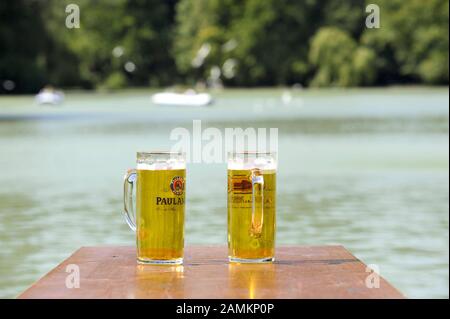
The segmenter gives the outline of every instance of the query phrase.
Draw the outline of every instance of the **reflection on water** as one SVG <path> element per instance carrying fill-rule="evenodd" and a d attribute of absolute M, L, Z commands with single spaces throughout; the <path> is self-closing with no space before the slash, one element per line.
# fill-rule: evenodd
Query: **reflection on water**
<path fill-rule="evenodd" d="M 135 245 L 134 235 L 122 219 L 122 176 L 126 169 L 134 166 L 136 150 L 169 148 L 169 131 L 177 125 L 192 129 L 192 119 L 202 119 L 202 127 L 279 127 L 278 220 L 277 244 L 342 244 L 366 263 L 379 265 L 381 274 L 409 297 L 448 297 L 448 215 L 449 205 L 448 90 L 392 90 L 295 92 L 288 106 L 281 102 L 281 90 L 239 90 L 222 93 L 217 96 L 217 104 L 207 108 L 168 108 L 151 106 L 148 92 L 135 92 L 107 95 L 76 95 L 68 93 L 63 109 L 34 107 L 32 97 L 0 97 L 0 297 L 13 297 L 81 246 L 96 245 Z M 226 244 L 226 164 L 203 165 L 189 164 L 187 170 L 187 185 L 186 244 Z M 258 287 L 257 273 L 243 279 L 250 286 Z M 257 289 L 248 289 L 248 293 L 258 297 Z"/>

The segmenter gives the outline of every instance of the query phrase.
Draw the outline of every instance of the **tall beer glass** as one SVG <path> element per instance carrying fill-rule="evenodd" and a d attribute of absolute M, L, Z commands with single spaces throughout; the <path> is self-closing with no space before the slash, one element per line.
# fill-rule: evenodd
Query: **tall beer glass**
<path fill-rule="evenodd" d="M 274 261 L 275 243 L 276 216 L 276 173 L 277 165 L 274 153 L 252 152 L 229 153 L 228 164 L 228 241 L 229 261 L 234 262 L 270 262 Z"/>
<path fill-rule="evenodd" d="M 137 254 L 137 263 L 148 264 L 181 264 L 183 260 L 184 236 L 185 196 L 186 165 L 184 153 L 160 152 L 137 152 L 137 168 L 129 170 L 124 179 L 124 210 L 125 218 L 130 228 L 136 232 Z M 136 212 L 133 206 L 133 189 L 136 184 Z"/>

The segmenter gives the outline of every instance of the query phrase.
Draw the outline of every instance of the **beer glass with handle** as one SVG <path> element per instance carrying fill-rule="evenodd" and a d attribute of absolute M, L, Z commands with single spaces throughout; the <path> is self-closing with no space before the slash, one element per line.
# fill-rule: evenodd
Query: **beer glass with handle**
<path fill-rule="evenodd" d="M 228 250 L 230 262 L 255 263 L 270 262 L 274 261 L 275 247 L 276 213 L 276 175 L 277 165 L 275 153 L 259 152 L 234 152 L 229 154 L 228 161 Z"/>
<path fill-rule="evenodd" d="M 136 231 L 137 257 L 137 262 L 143 264 L 179 264 L 183 263 L 185 202 L 185 191 L 186 163 L 184 154 L 175 152 L 138 152 L 136 169 L 129 170 L 124 178 L 124 213 L 126 221 L 132 230 Z M 136 185 L 136 209 L 134 212 L 133 197 L 133 190 Z"/>

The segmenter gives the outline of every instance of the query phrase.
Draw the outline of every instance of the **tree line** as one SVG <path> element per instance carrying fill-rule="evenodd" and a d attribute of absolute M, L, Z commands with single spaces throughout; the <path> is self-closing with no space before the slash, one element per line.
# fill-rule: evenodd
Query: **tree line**
<path fill-rule="evenodd" d="M 67 88 L 100 89 L 118 89 L 133 86 L 161 87 L 177 84 L 190 85 L 261 86 L 290 85 L 340 87 L 411 84 L 448 85 L 449 79 L 448 51 L 449 35 L 449 0 L 376 0 L 380 13 L 380 28 L 366 28 L 366 6 L 374 0 L 303 0 L 112 0 L 108 1 L 70 0 L 16 0 L 0 2 L 0 93 L 35 92 L 47 84 Z M 80 10 L 80 28 L 66 28 L 66 7 L 69 3 L 76 3 Z"/>

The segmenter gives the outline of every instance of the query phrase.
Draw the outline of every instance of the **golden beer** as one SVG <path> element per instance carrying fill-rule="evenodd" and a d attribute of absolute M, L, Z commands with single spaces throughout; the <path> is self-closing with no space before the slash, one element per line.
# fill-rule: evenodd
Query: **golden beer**
<path fill-rule="evenodd" d="M 184 238 L 185 192 L 185 184 L 186 172 L 184 163 L 166 164 L 168 153 L 146 153 L 145 160 L 140 162 L 138 153 L 138 168 L 128 173 L 125 184 L 125 216 L 131 228 L 136 231 L 137 259 L 139 263 L 174 264 L 182 263 L 183 258 Z M 132 208 L 132 191 L 128 186 L 136 184 L 136 216 L 135 224 L 129 213 Z M 160 164 L 155 164 L 155 158 L 160 160 Z"/>
<path fill-rule="evenodd" d="M 273 261 L 275 252 L 276 205 L 276 169 L 255 168 L 249 169 L 238 169 L 228 168 L 228 237 L 229 257 L 230 261 L 237 262 L 268 262 Z"/>
<path fill-rule="evenodd" d="M 136 195 L 138 199 L 136 207 L 137 216 L 136 223 L 137 247 L 139 260 L 175 260 L 183 257 L 184 235 L 185 198 L 184 189 L 185 170 L 143 170 L 137 169 L 137 178 L 138 182 Z M 173 187 L 179 187 L 176 194 L 172 189 Z"/>

